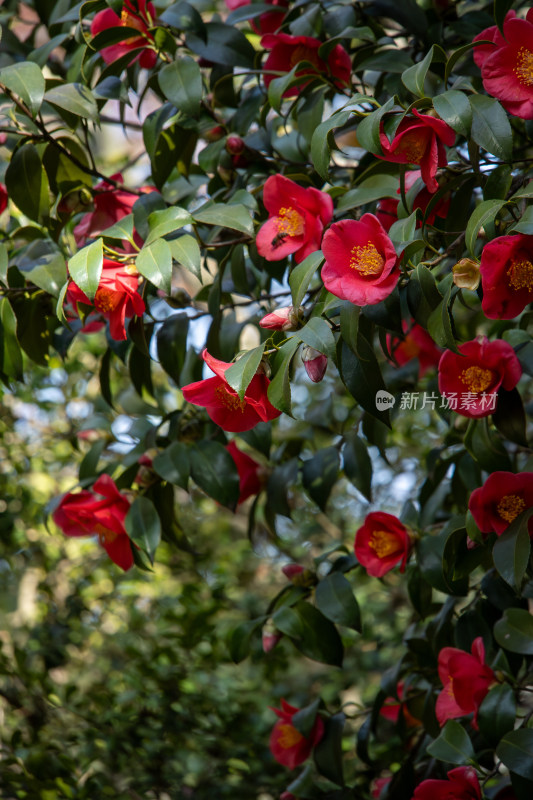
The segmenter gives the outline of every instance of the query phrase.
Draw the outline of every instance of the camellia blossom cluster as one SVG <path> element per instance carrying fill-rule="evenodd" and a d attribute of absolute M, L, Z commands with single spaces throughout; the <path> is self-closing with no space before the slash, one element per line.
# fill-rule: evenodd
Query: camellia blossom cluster
<path fill-rule="evenodd" d="M 79 492 L 70 492 L 63 497 L 53 514 L 53 520 L 66 536 L 71 537 L 98 536 L 98 540 L 113 562 L 126 572 L 134 565 L 132 545 L 124 526 L 124 522 L 130 507 L 130 503 L 127 497 L 119 492 L 113 479 L 109 475 L 103 474 L 94 482 L 93 491 L 83 490 Z"/>
<path fill-rule="evenodd" d="M 351 81 L 351 60 L 347 52 L 340 44 L 336 44 L 329 52 L 326 61 L 318 53 L 323 44 L 319 39 L 307 36 L 293 36 L 285 33 L 263 35 L 260 45 L 270 52 L 264 64 L 264 83 L 267 90 L 272 80 L 276 77 L 275 72 L 288 73 L 300 62 L 309 62 L 309 66 L 305 65 L 295 73 L 295 77 L 306 76 L 328 76 L 337 88 L 341 91 L 349 86 Z M 296 96 L 309 82 L 303 82 L 296 86 L 288 88 L 282 96 L 286 97 Z"/>

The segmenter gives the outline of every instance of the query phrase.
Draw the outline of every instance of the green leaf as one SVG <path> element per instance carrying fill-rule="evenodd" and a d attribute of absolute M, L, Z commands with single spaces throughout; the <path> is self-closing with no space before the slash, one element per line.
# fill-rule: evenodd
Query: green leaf
<path fill-rule="evenodd" d="M 156 210 L 149 213 L 148 220 L 149 232 L 146 238 L 145 244 L 148 244 L 169 234 L 177 233 L 180 229 L 192 222 L 192 218 L 187 210 L 179 207 L 172 207 L 162 210 Z"/>
<path fill-rule="evenodd" d="M 488 741 L 495 745 L 509 731 L 513 730 L 516 718 L 517 704 L 513 688 L 507 684 L 498 684 L 491 689 L 484 699 L 479 709 L 478 716 L 479 729 Z"/>
<path fill-rule="evenodd" d="M 384 115 L 394 107 L 394 98 L 390 98 L 386 103 L 377 110 L 370 113 L 360 122 L 357 128 L 357 137 L 361 147 L 372 153 L 382 153 L 379 134 L 381 122 Z"/>
<path fill-rule="evenodd" d="M 136 256 L 136 267 L 139 273 L 159 289 L 163 290 L 166 294 L 170 294 L 171 289 L 172 267 L 172 256 L 170 246 L 164 239 L 160 238 L 145 246 Z"/>
<path fill-rule="evenodd" d="M 466 226 L 465 241 L 466 245 L 471 256 L 475 256 L 475 248 L 479 231 L 486 224 L 493 221 L 500 210 L 505 204 L 505 200 L 498 199 L 484 200 L 478 205 L 470 217 Z"/>
<path fill-rule="evenodd" d="M 308 705 L 300 709 L 292 718 L 292 723 L 297 730 L 305 737 L 309 737 L 314 726 L 318 710 L 321 702 L 319 698 Z"/>
<path fill-rule="evenodd" d="M 289 284 L 291 289 L 293 305 L 297 309 L 301 304 L 307 291 L 309 284 L 317 270 L 324 260 L 323 253 L 319 250 L 311 254 L 293 269 L 289 276 Z"/>
<path fill-rule="evenodd" d="M 187 446 L 180 442 L 173 442 L 153 459 L 153 468 L 158 475 L 165 480 L 186 490 L 188 489 L 188 484 L 190 471 L 189 458 L 189 452 Z"/>
<path fill-rule="evenodd" d="M 498 101 L 486 95 L 472 95 L 469 99 L 472 109 L 473 115 L 471 133 L 472 137 L 477 144 L 493 155 L 505 161 L 510 161 L 512 157 L 512 130 L 506 113 Z"/>
<path fill-rule="evenodd" d="M 533 729 L 529 728 L 519 728 L 519 729 L 507 732 L 501 740 L 496 749 L 496 755 L 509 770 L 527 780 L 533 781 Z"/>
<path fill-rule="evenodd" d="M 33 220 L 40 221 L 44 218 L 48 217 L 50 208 L 48 179 L 36 147 L 32 144 L 25 144 L 14 152 L 5 174 L 5 181 L 9 197 L 21 211 Z"/>
<path fill-rule="evenodd" d="M 165 97 L 180 111 L 189 116 L 195 116 L 199 113 L 202 96 L 202 78 L 200 68 L 195 60 L 186 55 L 165 66 L 158 72 L 158 83 Z"/>
<path fill-rule="evenodd" d="M 327 620 L 322 613 L 307 602 L 303 601 L 291 608 L 285 606 L 275 612 L 272 619 L 276 628 L 291 638 L 298 649 L 309 658 L 328 664 L 340 667 L 342 665 L 343 653 L 342 641 L 334 624 Z"/>
<path fill-rule="evenodd" d="M 336 342 L 330 326 L 322 317 L 312 317 L 307 324 L 296 332 L 295 336 L 305 344 L 317 350 L 330 358 L 334 359 L 335 355 Z"/>
<path fill-rule="evenodd" d="M 296 337 L 292 337 L 283 345 L 279 349 L 274 359 L 273 366 L 275 370 L 275 374 L 268 387 L 268 399 L 278 410 L 291 415 L 291 406 L 290 371 L 291 363 L 296 351 L 300 345 L 300 341 Z"/>
<path fill-rule="evenodd" d="M 161 525 L 159 517 L 153 503 L 145 497 L 139 496 L 133 502 L 129 510 L 124 523 L 126 531 L 134 543 L 138 545 L 142 551 L 147 554 L 152 564 L 154 563 L 154 556 L 157 548 L 161 540 Z"/>
<path fill-rule="evenodd" d="M 320 176 L 326 181 L 328 177 L 328 169 L 330 161 L 331 148 L 330 145 L 330 134 L 335 128 L 342 127 L 350 118 L 353 112 L 349 111 L 344 111 L 334 114 L 318 125 L 312 136 L 310 149 L 312 162 Z"/>
<path fill-rule="evenodd" d="M 233 510 L 236 508 L 239 497 L 239 478 L 235 464 L 232 457 L 222 444 L 212 441 L 202 440 L 195 443 L 190 450 L 190 458 L 191 476 L 200 488 L 220 504 Z"/>
<path fill-rule="evenodd" d="M 424 85 L 426 76 L 433 59 L 434 47 L 432 46 L 422 61 L 419 62 L 405 70 L 401 75 L 401 79 L 406 88 L 414 94 L 424 98 L 425 94 Z"/>
<path fill-rule="evenodd" d="M 497 643 L 503 648 L 513 653 L 518 653 L 524 655 L 533 655 L 533 617 L 529 612 L 524 609 L 518 608 L 508 608 L 503 611 L 503 616 L 498 620 L 494 626 L 494 636 Z"/>
<path fill-rule="evenodd" d="M 201 280 L 201 252 L 197 241 L 193 235 L 186 234 L 176 239 L 171 240 L 169 243 L 173 259 L 183 266 L 197 278 Z"/>
<path fill-rule="evenodd" d="M 0 83 L 4 84 L 8 89 L 19 97 L 30 110 L 33 117 L 35 117 L 41 106 L 45 90 L 45 80 L 41 70 L 37 64 L 30 62 L 22 62 L 3 67 L 0 71 Z"/>
<path fill-rule="evenodd" d="M 428 754 L 442 761 L 454 764 L 465 764 L 474 758 L 474 749 L 472 743 L 468 734 L 459 722 L 452 720 L 448 720 L 437 739 L 430 744 L 426 749 Z"/>
<path fill-rule="evenodd" d="M 353 431 L 349 431 L 345 436 L 345 445 L 343 451 L 343 462 L 345 475 L 364 496 L 371 502 L 372 497 L 371 489 L 372 479 L 372 464 L 368 450 L 362 439 Z"/>
<path fill-rule="evenodd" d="M 9 265 L 8 252 L 7 247 L 4 243 L 0 243 L 0 281 L 5 284 L 7 284 L 7 278 Z"/>
<path fill-rule="evenodd" d="M 341 572 L 336 571 L 329 574 L 319 582 L 316 588 L 315 601 L 318 608 L 324 615 L 333 622 L 346 626 L 360 632 L 362 631 L 360 609 L 350 584 L 346 578 Z"/>
<path fill-rule="evenodd" d="M 16 332 L 17 322 L 15 314 L 7 298 L 0 298 L 0 321 L 1 327 L 0 348 L 1 346 L 0 355 L 1 359 L 0 370 L 4 375 L 15 380 L 23 380 L 23 362 L 21 349 L 16 337 Z"/>
<path fill-rule="evenodd" d="M 314 749 L 313 754 L 315 764 L 319 773 L 338 786 L 344 786 L 344 781 L 343 764 L 344 764 L 342 743 L 345 720 L 346 718 L 343 712 L 340 712 L 324 720 L 324 734 L 320 741 Z M 354 796 L 351 791 L 345 797 Z"/>
<path fill-rule="evenodd" d="M 522 199 L 533 199 L 533 179 L 527 183 L 527 184 L 523 186 L 512 195 L 510 199 L 512 201 Z"/>
<path fill-rule="evenodd" d="M 284 92 L 291 87 L 293 81 L 298 84 L 299 79 L 295 79 L 296 73 L 302 69 L 298 61 L 289 72 L 284 75 L 273 79 L 268 86 L 268 100 L 270 104 L 275 111 L 279 112 L 281 107 Z M 309 81 L 309 77 L 300 76 L 301 79 Z"/>
<path fill-rule="evenodd" d="M 457 550 L 462 545 L 466 551 L 466 539 L 464 529 L 464 517 L 457 515 L 450 520 L 438 534 L 425 534 L 418 544 L 418 561 L 423 578 L 433 587 L 447 594 L 459 596 L 464 596 L 468 591 L 468 578 L 454 579 L 454 572 L 457 561 Z"/>
<path fill-rule="evenodd" d="M 92 243 L 78 251 L 70 260 L 68 264 L 68 270 L 72 279 L 85 295 L 92 301 L 97 291 L 101 275 L 103 263 L 103 241 L 99 238 Z"/>
<path fill-rule="evenodd" d="M 302 479 L 304 488 L 312 499 L 324 511 L 330 494 L 338 478 L 339 464 L 339 453 L 335 447 L 329 447 L 320 450 L 315 456 L 303 462 L 302 471 Z"/>
<path fill-rule="evenodd" d="M 525 210 L 518 222 L 509 227 L 509 232 L 514 232 L 523 233 L 529 235 L 533 235 L 533 205 L 529 205 Z"/>
<path fill-rule="evenodd" d="M 242 31 L 229 25 L 218 22 L 210 22 L 205 25 L 203 37 L 189 32 L 186 41 L 187 46 L 196 54 L 212 62 L 230 67 L 238 67 L 253 68 L 254 66 L 256 52 Z"/>
<path fill-rule="evenodd" d="M 134 225 L 133 218 L 133 214 L 128 214 L 111 226 L 102 231 L 100 235 L 104 238 L 108 238 L 131 241 L 133 238 Z"/>
<path fill-rule="evenodd" d="M 451 302 L 452 298 L 457 292 L 456 287 L 452 284 L 446 297 L 434 311 L 429 316 L 427 320 L 427 328 L 428 332 L 438 346 L 444 347 L 457 353 L 458 352 L 455 340 L 453 325 L 453 319 L 451 311 Z"/>
<path fill-rule="evenodd" d="M 251 641 L 257 629 L 263 625 L 267 618 L 261 616 L 260 618 L 246 621 L 241 623 L 230 631 L 227 642 L 230 655 L 233 662 L 237 664 L 244 660 L 248 656 L 250 649 Z"/>
<path fill-rule="evenodd" d="M 254 230 L 253 222 L 248 208 L 243 204 L 230 205 L 218 203 L 203 207 L 192 214 L 194 220 L 200 223 L 219 226 L 239 231 L 253 237 Z"/>
<path fill-rule="evenodd" d="M 494 18 L 497 25 L 500 30 L 503 34 L 503 24 L 507 13 L 513 5 L 513 0 L 494 0 Z"/>
<path fill-rule="evenodd" d="M 339 346 L 339 368 L 343 382 L 358 404 L 370 414 L 390 427 L 389 414 L 389 408 L 378 406 L 375 401 L 379 391 L 388 394 L 374 350 L 364 336 L 357 334 L 357 356 L 343 340 Z"/>
<path fill-rule="evenodd" d="M 225 373 L 225 379 L 230 386 L 237 392 L 242 400 L 249 385 L 256 373 L 262 359 L 266 342 L 263 344 L 249 351 L 228 368 Z"/>
<path fill-rule="evenodd" d="M 176 383 L 179 386 L 183 385 L 181 381 L 181 373 L 184 368 L 187 350 L 187 337 L 189 326 L 189 321 L 188 316 L 184 313 L 179 313 L 171 316 L 165 320 L 157 334 L 157 356 L 164 370 Z"/>
<path fill-rule="evenodd" d="M 44 96 L 44 100 L 51 104 L 77 116 L 96 122 L 98 121 L 98 109 L 95 98 L 88 88 L 82 84 L 76 83 L 64 83 L 47 91 Z"/>
<path fill-rule="evenodd" d="M 67 273 L 65 261 L 63 256 L 60 252 L 44 253 L 35 259 L 33 268 L 23 272 L 25 278 L 55 297 L 58 297 L 62 287 L 67 279 Z"/>
<path fill-rule="evenodd" d="M 469 134 L 472 122 L 472 110 L 467 96 L 462 92 L 453 89 L 434 97 L 433 102 L 434 108 L 442 119 L 458 134 L 467 137 Z"/>
<path fill-rule="evenodd" d="M 398 198 L 397 190 L 399 187 L 398 179 L 394 176 L 383 174 L 376 174 L 371 177 L 366 179 L 354 188 L 341 196 L 337 204 L 337 211 L 339 212 L 370 203 L 385 197 L 389 197 Z"/>

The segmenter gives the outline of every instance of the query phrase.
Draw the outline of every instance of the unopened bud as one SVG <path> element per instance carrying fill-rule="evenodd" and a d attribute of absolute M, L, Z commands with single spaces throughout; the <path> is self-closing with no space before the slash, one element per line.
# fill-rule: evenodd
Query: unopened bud
<path fill-rule="evenodd" d="M 225 134 L 225 130 L 223 126 L 218 125 L 206 131 L 203 135 L 204 139 L 209 142 L 215 142 L 221 139 Z"/>
<path fill-rule="evenodd" d="M 264 652 L 267 653 L 271 651 L 275 647 L 282 637 L 282 634 L 276 629 L 272 620 L 267 620 L 262 630 L 262 647 Z"/>
<path fill-rule="evenodd" d="M 279 800 L 296 800 L 295 796 L 290 792 L 288 791 L 284 791 L 280 796 Z"/>
<path fill-rule="evenodd" d="M 314 382 L 321 382 L 326 372 L 328 360 L 326 356 L 310 346 L 306 346 L 302 353 L 302 360 L 307 373 L 310 379 Z"/>
<path fill-rule="evenodd" d="M 300 310 L 292 306 L 280 308 L 264 317 L 259 322 L 260 327 L 268 329 L 284 331 L 293 331 L 298 329 L 299 325 Z"/>
<path fill-rule="evenodd" d="M 226 144 L 226 149 L 228 153 L 235 156 L 239 156 L 244 152 L 245 148 L 245 144 L 242 138 L 238 136 L 234 135 L 230 135 L 227 139 Z"/>
<path fill-rule="evenodd" d="M 478 288 L 480 281 L 480 272 L 479 263 L 469 258 L 463 258 L 452 267 L 453 281 L 458 288 L 467 289 L 474 291 Z"/>
<path fill-rule="evenodd" d="M 315 573 L 308 569 L 296 563 L 292 563 L 284 566 L 282 569 L 283 574 L 296 586 L 308 588 L 316 584 L 317 580 Z"/>

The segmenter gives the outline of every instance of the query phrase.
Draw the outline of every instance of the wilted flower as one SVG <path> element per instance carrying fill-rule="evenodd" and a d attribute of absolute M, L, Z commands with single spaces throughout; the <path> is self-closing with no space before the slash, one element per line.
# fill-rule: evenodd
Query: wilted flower
<path fill-rule="evenodd" d="M 453 283 L 459 288 L 475 291 L 478 287 L 480 282 L 480 267 L 479 263 L 469 258 L 462 258 L 452 267 Z"/>

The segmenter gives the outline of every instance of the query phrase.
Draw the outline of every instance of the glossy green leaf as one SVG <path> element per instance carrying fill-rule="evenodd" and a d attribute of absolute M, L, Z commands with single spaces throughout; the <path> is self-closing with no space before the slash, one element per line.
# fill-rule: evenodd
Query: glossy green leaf
<path fill-rule="evenodd" d="M 360 609 L 349 582 L 341 572 L 336 571 L 330 573 L 318 583 L 315 592 L 315 600 L 317 608 L 331 621 L 348 627 L 360 632 L 362 630 Z"/>
<path fill-rule="evenodd" d="M 502 618 L 498 620 L 494 626 L 494 636 L 498 644 L 505 649 L 513 653 L 518 653 L 524 655 L 533 655 L 533 616 L 527 611 L 523 609 L 510 607 L 504 610 Z"/>
<path fill-rule="evenodd" d="M 82 84 L 78 83 L 65 83 L 47 91 L 44 96 L 44 100 L 55 106 L 75 115 L 96 122 L 98 119 L 98 108 L 94 97 L 90 90 Z"/>
<path fill-rule="evenodd" d="M 224 446 L 217 442 L 205 440 L 200 440 L 191 447 L 190 452 L 191 477 L 203 491 L 222 505 L 232 509 L 236 508 L 239 496 L 239 478 L 235 464 L 231 456 Z"/>
<path fill-rule="evenodd" d="M 322 251 L 317 251 L 311 254 L 293 269 L 289 276 L 289 284 L 291 289 L 293 305 L 297 309 L 301 304 L 307 291 L 310 283 L 317 270 L 323 261 L 323 256 Z"/>
<path fill-rule="evenodd" d="M 160 88 L 164 95 L 178 110 L 189 116 L 195 116 L 199 113 L 202 96 L 202 78 L 200 68 L 195 60 L 187 56 L 182 56 L 175 61 L 165 65 L 158 73 L 158 80 Z"/>
<path fill-rule="evenodd" d="M 283 344 L 279 349 L 274 359 L 273 366 L 275 373 L 268 387 L 268 399 L 278 410 L 291 415 L 291 401 L 290 376 L 291 363 L 296 351 L 301 344 L 297 337 L 293 337 Z"/>
<path fill-rule="evenodd" d="M 337 210 L 338 212 L 364 205 L 386 197 L 398 198 L 397 191 L 399 187 L 399 180 L 394 176 L 383 174 L 377 174 L 364 180 L 358 185 L 341 196 L 337 203 Z"/>
<path fill-rule="evenodd" d="M 16 332 L 17 322 L 15 314 L 7 298 L 3 297 L 0 300 L 1 349 L 0 353 L 1 359 L 0 372 L 10 378 L 17 380 L 23 380 L 23 362 L 21 349 L 18 341 L 16 337 Z"/>
<path fill-rule="evenodd" d="M 67 271 L 65 261 L 63 255 L 59 252 L 43 254 L 36 259 L 33 266 L 30 270 L 24 270 L 24 274 L 25 278 L 55 297 L 58 297 L 62 287 L 67 279 Z"/>
<path fill-rule="evenodd" d="M 352 115 L 352 111 L 341 111 L 331 116 L 319 124 L 313 134 L 311 141 L 311 158 L 316 170 L 323 179 L 327 180 L 331 154 L 331 150 L 329 138 L 332 131 L 337 128 L 342 127 L 349 120 Z"/>
<path fill-rule="evenodd" d="M 139 273 L 158 288 L 169 294 L 171 290 L 172 266 L 172 256 L 169 244 L 164 239 L 160 238 L 145 246 L 138 254 L 136 258 L 136 267 Z"/>
<path fill-rule="evenodd" d="M 324 735 L 314 749 L 313 754 L 315 764 L 319 773 L 338 786 L 344 786 L 344 774 L 343 769 L 344 763 L 342 742 L 345 722 L 346 717 L 342 711 L 324 720 Z"/>
<path fill-rule="evenodd" d="M 495 745 L 509 731 L 513 730 L 516 718 L 517 704 L 513 688 L 507 684 L 498 684 L 490 690 L 479 707 L 478 718 L 479 729 L 488 741 Z"/>
<path fill-rule="evenodd" d="M 25 144 L 14 152 L 5 174 L 5 182 L 9 196 L 18 208 L 32 220 L 40 221 L 48 216 L 50 207 L 48 178 L 42 165 L 40 156 L 34 144 Z"/>
<path fill-rule="evenodd" d="M 342 666 L 343 648 L 341 639 L 334 624 L 325 618 L 323 614 L 309 603 L 304 601 L 291 608 L 284 607 L 275 612 L 273 616 L 273 621 L 276 628 L 291 638 L 298 649 L 309 658 L 331 665 Z"/>
<path fill-rule="evenodd" d="M 473 114 L 471 132 L 472 137 L 477 144 L 496 157 L 506 161 L 511 160 L 512 150 L 512 131 L 507 114 L 497 100 L 477 93 L 469 98 Z"/>
<path fill-rule="evenodd" d="M 349 431 L 345 436 L 345 445 L 343 451 L 343 467 L 346 476 L 367 499 L 371 502 L 372 496 L 372 464 L 367 447 L 361 438 L 353 431 Z"/>
<path fill-rule="evenodd" d="M 255 375 L 262 359 L 265 346 L 265 342 L 263 344 L 249 351 L 237 359 L 237 361 L 228 368 L 225 373 L 225 379 L 230 386 L 238 393 L 240 398 L 243 399 L 247 388 Z"/>
<path fill-rule="evenodd" d="M 144 496 L 138 496 L 133 502 L 129 510 L 124 522 L 125 529 L 128 534 L 134 543 L 138 545 L 148 556 L 152 565 L 154 562 L 154 556 L 157 548 L 161 540 L 161 525 L 159 517 L 153 503 Z"/>
<path fill-rule="evenodd" d="M 45 80 L 40 68 L 37 64 L 30 62 L 22 62 L 15 64 L 11 64 L 0 69 L 0 83 L 5 85 L 8 89 L 19 97 L 24 102 L 31 112 L 32 116 L 35 117 L 41 106 L 45 90 Z"/>
<path fill-rule="evenodd" d="M 339 455 L 338 450 L 334 447 L 329 447 L 320 450 L 311 458 L 304 461 L 302 467 L 302 479 L 304 488 L 315 503 L 324 511 L 330 494 L 338 478 L 339 464 Z"/>
<path fill-rule="evenodd" d="M 227 204 L 216 203 L 202 208 L 192 213 L 193 219 L 197 222 L 210 225 L 215 225 L 239 231 L 252 236 L 254 231 L 253 222 L 248 209 L 244 204 L 229 205 Z"/>
<path fill-rule="evenodd" d="M 488 223 L 493 221 L 498 213 L 505 203 L 505 201 L 500 199 L 492 199 L 490 200 L 482 201 L 476 208 L 470 217 L 466 226 L 465 243 L 471 256 L 476 256 L 476 245 L 478 234 L 481 228 Z"/>
<path fill-rule="evenodd" d="M 171 240 L 169 243 L 173 259 L 183 266 L 200 280 L 201 278 L 201 252 L 197 241 L 193 235 L 186 234 L 176 239 Z"/>
<path fill-rule="evenodd" d="M 227 641 L 230 656 L 233 662 L 237 664 L 244 660 L 249 655 L 251 642 L 258 628 L 262 626 L 266 620 L 266 617 L 261 617 L 257 619 L 249 620 L 241 623 L 230 631 Z"/>
<path fill-rule="evenodd" d="M 85 294 L 89 300 L 93 300 L 98 287 L 101 275 L 103 263 L 103 241 L 99 238 L 92 243 L 78 251 L 70 260 L 68 264 L 68 270 L 72 279 L 76 284 Z"/>
<path fill-rule="evenodd" d="M 313 317 L 308 321 L 306 325 L 297 331 L 295 335 L 302 342 L 331 358 L 335 358 L 335 352 L 336 342 L 330 326 L 322 317 Z"/>
<path fill-rule="evenodd" d="M 434 108 L 442 119 L 457 133 L 465 137 L 469 135 L 472 122 L 472 110 L 467 96 L 462 92 L 453 89 L 434 97 L 433 102 Z"/>
<path fill-rule="evenodd" d="M 434 740 L 427 748 L 428 754 L 439 760 L 449 763 L 456 764 L 467 764 L 474 756 L 474 749 L 472 743 L 468 734 L 461 724 L 454 720 L 448 720 L 437 739 Z"/>
<path fill-rule="evenodd" d="M 196 54 L 214 63 L 231 67 L 239 67 L 254 68 L 255 51 L 243 32 L 238 29 L 219 22 L 208 22 L 204 28 L 203 35 L 199 36 L 192 32 L 188 34 L 186 44 Z"/>
<path fill-rule="evenodd" d="M 507 732 L 501 740 L 496 749 L 496 755 L 509 770 L 527 780 L 533 781 L 533 729 L 529 728 L 519 728 L 519 729 Z"/>
<path fill-rule="evenodd" d="M 191 223 L 192 219 L 188 211 L 182 208 L 176 206 L 162 210 L 155 210 L 149 213 L 147 222 L 149 227 L 149 232 L 146 238 L 145 244 L 149 244 L 154 241 L 169 234 L 175 233 L 185 226 Z M 137 203 L 134 210 L 134 218 L 137 208 Z M 135 218 L 135 227 L 138 228 L 137 221 Z M 156 197 L 155 202 L 159 202 Z"/>
<path fill-rule="evenodd" d="M 187 490 L 190 472 L 189 453 L 187 446 L 180 442 L 173 442 L 161 452 L 153 459 L 153 468 L 158 475 L 165 480 L 182 488 Z"/>
<path fill-rule="evenodd" d="M 382 153 L 379 134 L 381 122 L 384 115 L 394 107 L 394 99 L 392 98 L 377 110 L 370 113 L 360 122 L 357 128 L 357 136 L 360 146 L 373 153 Z"/>
<path fill-rule="evenodd" d="M 357 356 L 344 341 L 339 346 L 339 368 L 343 382 L 358 404 L 370 414 L 390 427 L 389 415 L 389 406 L 376 401 L 379 393 L 384 392 L 386 394 L 378 396 L 387 398 L 388 394 L 375 353 L 371 345 L 361 334 L 357 336 Z"/>
<path fill-rule="evenodd" d="M 405 70 L 402 74 L 401 79 L 406 88 L 414 94 L 420 97 L 425 97 L 424 85 L 426 76 L 432 63 L 434 51 L 432 46 L 423 59 L 419 62 Z"/>

